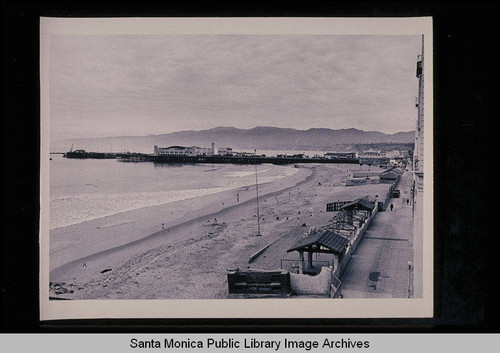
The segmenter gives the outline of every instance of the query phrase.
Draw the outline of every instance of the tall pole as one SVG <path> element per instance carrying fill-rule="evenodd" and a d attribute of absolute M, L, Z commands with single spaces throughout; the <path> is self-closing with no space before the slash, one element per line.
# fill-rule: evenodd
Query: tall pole
<path fill-rule="evenodd" d="M 255 165 L 255 170 L 256 188 L 256 193 L 257 211 L 258 230 L 257 236 L 259 236 L 261 235 L 260 230 L 260 223 L 259 204 L 259 197 L 258 186 L 257 167 L 257 162 Z M 256 153 L 256 150 L 255 151 Z"/>
<path fill-rule="evenodd" d="M 413 265 L 414 264 L 410 261 L 408 261 L 408 298 L 412 297 L 411 296 L 411 273 Z"/>

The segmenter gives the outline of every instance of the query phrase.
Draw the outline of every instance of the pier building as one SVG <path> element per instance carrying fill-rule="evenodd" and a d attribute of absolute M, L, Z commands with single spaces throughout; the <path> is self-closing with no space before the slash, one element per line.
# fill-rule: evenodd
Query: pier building
<path fill-rule="evenodd" d="M 180 146 L 160 147 L 156 145 L 154 147 L 154 155 L 157 156 L 214 156 L 214 147 L 212 144 L 212 148 L 204 148 L 196 146 L 192 146 L 188 147 Z"/>
<path fill-rule="evenodd" d="M 233 149 L 229 147 L 220 147 L 219 146 L 217 155 L 228 156 L 233 156 Z"/>
<path fill-rule="evenodd" d="M 357 157 L 357 152 L 329 152 L 324 154 L 324 157 L 328 159 L 356 159 Z"/>

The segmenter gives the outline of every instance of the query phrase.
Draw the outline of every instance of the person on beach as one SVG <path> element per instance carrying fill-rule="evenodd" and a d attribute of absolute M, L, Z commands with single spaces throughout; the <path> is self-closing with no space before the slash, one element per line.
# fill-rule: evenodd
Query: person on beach
<path fill-rule="evenodd" d="M 393 211 L 394 206 L 391 202 L 390 206 L 390 210 Z"/>

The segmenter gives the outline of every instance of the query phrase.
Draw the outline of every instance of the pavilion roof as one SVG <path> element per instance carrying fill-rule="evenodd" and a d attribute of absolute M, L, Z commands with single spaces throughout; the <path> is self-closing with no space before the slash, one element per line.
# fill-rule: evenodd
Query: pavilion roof
<path fill-rule="evenodd" d="M 321 246 L 328 249 L 333 253 L 341 254 L 345 252 L 346 245 L 349 243 L 349 239 L 342 235 L 331 231 L 327 229 L 320 229 L 316 231 L 316 232 L 309 236 L 300 240 L 291 247 L 287 252 L 298 251 L 313 251 Z"/>
<path fill-rule="evenodd" d="M 375 198 L 371 198 L 368 196 L 364 196 L 366 197 L 360 198 L 344 205 L 340 208 L 340 210 L 353 209 L 364 209 L 369 211 L 373 210 L 375 206 L 376 200 Z"/>

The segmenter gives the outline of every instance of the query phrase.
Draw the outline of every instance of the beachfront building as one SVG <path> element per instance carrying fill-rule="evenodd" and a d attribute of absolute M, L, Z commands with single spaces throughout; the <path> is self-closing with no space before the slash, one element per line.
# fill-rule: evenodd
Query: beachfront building
<path fill-rule="evenodd" d="M 384 171 L 379 175 L 380 181 L 382 183 L 388 183 L 392 184 L 396 183 L 399 179 L 403 171 L 397 168 L 392 168 Z"/>
<path fill-rule="evenodd" d="M 184 147 L 186 146 L 178 146 L 160 147 L 156 145 L 154 147 L 154 155 L 157 156 L 213 156 L 214 147 L 210 148 L 204 148 L 196 146 Z"/>
<path fill-rule="evenodd" d="M 359 162 L 362 166 L 363 164 L 370 165 L 377 165 L 386 164 L 389 162 L 389 158 L 383 153 L 381 151 L 372 149 L 370 148 L 369 150 L 363 151 L 359 153 Z"/>
<path fill-rule="evenodd" d="M 393 167 L 394 168 L 387 169 L 381 172 L 377 171 L 364 170 L 354 171 L 347 177 L 345 182 L 347 186 L 385 183 L 392 184 L 396 183 L 399 179 L 403 172 L 401 169 Z"/>
<path fill-rule="evenodd" d="M 299 274 L 310 274 L 314 275 L 319 273 L 323 266 L 315 266 L 313 259 L 313 254 L 328 254 L 328 258 L 331 262 L 333 269 L 336 269 L 346 251 L 347 246 L 350 242 L 348 238 L 329 229 L 320 229 L 314 230 L 306 237 L 301 239 L 297 242 L 289 249 L 288 248 L 287 253 L 295 251 L 299 253 L 300 260 Z M 305 261 L 304 253 L 307 253 L 307 261 Z"/>
<path fill-rule="evenodd" d="M 380 171 L 361 170 L 359 171 L 353 171 L 350 176 L 346 178 L 345 183 L 346 186 L 351 186 L 371 184 L 380 184 Z"/>
<path fill-rule="evenodd" d="M 418 96 L 416 100 L 417 116 L 415 138 L 415 145 L 413 159 L 413 179 L 412 192 L 413 206 L 414 228 L 414 234 L 423 235 L 423 198 L 424 176 L 424 37 L 422 34 L 422 52 L 417 58 L 416 76 L 419 80 L 418 87 Z M 414 264 L 414 272 L 415 276 L 414 283 L 414 296 L 418 297 L 422 295 L 421 279 L 419 280 L 417 276 L 421 276 L 421 272 L 417 270 L 423 260 L 415 255 Z"/>
<path fill-rule="evenodd" d="M 386 153 L 385 156 L 388 158 L 393 159 L 397 159 L 402 157 L 401 154 L 402 153 L 398 150 L 393 150 L 391 151 Z"/>

